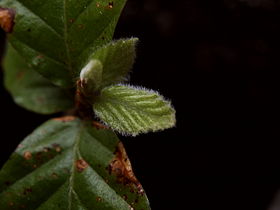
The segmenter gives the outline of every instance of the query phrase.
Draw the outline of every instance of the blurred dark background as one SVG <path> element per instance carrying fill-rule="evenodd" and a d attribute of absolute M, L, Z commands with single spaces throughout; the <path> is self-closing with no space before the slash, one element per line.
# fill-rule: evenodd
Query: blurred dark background
<path fill-rule="evenodd" d="M 124 142 L 136 173 L 147 193 L 153 210 L 171 210 L 175 209 L 198 210 L 222 210 L 235 209 L 266 210 L 270 207 L 280 187 L 280 148 L 278 144 L 279 138 L 279 80 L 278 73 L 280 66 L 280 0 L 215 0 L 210 1 L 192 0 L 129 0 L 118 25 L 115 38 L 136 36 L 140 38 L 137 61 L 131 77 L 131 83 L 160 91 L 163 95 L 172 100 L 177 112 L 177 127 L 160 133 L 148 134 L 134 138 L 120 137 Z M 0 160 L 2 165 L 19 142 L 41 123 L 47 120 L 50 116 L 40 116 L 24 110 L 15 105 L 1 83 L 0 91 L 1 101 L 0 115 L 1 119 L 1 154 L 5 157 Z M 279 206 L 270 209 L 280 210 Z"/>

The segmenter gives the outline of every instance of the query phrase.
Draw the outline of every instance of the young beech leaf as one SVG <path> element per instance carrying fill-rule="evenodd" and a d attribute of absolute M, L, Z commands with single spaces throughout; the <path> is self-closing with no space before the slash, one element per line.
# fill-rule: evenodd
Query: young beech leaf
<path fill-rule="evenodd" d="M 100 61 L 96 59 L 93 59 L 89 61 L 89 62 L 82 70 L 80 74 L 80 78 L 82 87 L 85 91 L 87 93 L 91 93 L 99 89 L 101 85 L 102 81 L 103 66 L 101 62 Z"/>
<path fill-rule="evenodd" d="M 95 49 L 111 41 L 120 14 L 127 0 L 99 0 L 101 1 L 88 0 L 0 0 L 0 8 L 11 8 L 15 13 L 14 25 L 8 37 L 9 42 L 31 67 L 58 86 L 69 87 L 73 87 L 75 80 L 79 75 L 81 69 Z"/>
<path fill-rule="evenodd" d="M 37 129 L 21 143 L 1 170 L 0 173 L 0 210 L 18 210 L 22 209 L 33 210 L 127 210 L 133 209 L 138 210 L 150 210 L 149 202 L 141 185 L 132 172 L 131 165 L 122 144 L 117 137 L 112 131 L 104 129 L 97 129 L 90 123 L 83 122 L 73 117 L 63 117 L 65 118 L 54 119 L 45 123 Z"/>
<path fill-rule="evenodd" d="M 143 88 L 121 85 L 116 85 L 114 86 L 106 87 L 101 91 L 101 95 L 97 98 L 93 106 L 95 113 L 102 121 L 113 129 L 123 134 L 135 136 L 141 133 L 145 133 L 151 131 L 157 131 L 172 127 L 175 125 L 175 111 L 168 100 L 167 101 L 157 93 Z"/>
<path fill-rule="evenodd" d="M 74 98 L 69 90 L 62 89 L 54 85 L 48 80 L 44 78 L 38 73 L 26 65 L 21 56 L 16 52 L 12 46 L 8 46 L 7 57 L 4 62 L 5 76 L 5 86 L 10 93 L 13 97 L 14 101 L 19 105 L 29 110 L 42 114 L 51 114 L 55 113 L 69 109 L 74 106 L 73 104 Z"/>
<path fill-rule="evenodd" d="M 103 65 L 102 88 L 109 85 L 118 83 L 124 81 L 128 73 L 131 69 L 134 63 L 136 55 L 135 49 L 138 38 L 132 38 L 130 39 L 123 39 L 112 42 L 100 48 L 93 54 L 92 58 L 100 60 Z"/>

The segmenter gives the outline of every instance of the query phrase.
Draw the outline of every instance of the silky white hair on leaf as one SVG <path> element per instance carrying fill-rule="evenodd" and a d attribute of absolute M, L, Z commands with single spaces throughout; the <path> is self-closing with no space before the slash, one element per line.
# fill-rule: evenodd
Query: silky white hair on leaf
<path fill-rule="evenodd" d="M 137 87 L 125 84 L 111 85 L 101 90 L 101 95 L 98 97 L 93 105 L 94 112 L 104 124 L 123 135 L 128 135 L 135 136 L 141 133 L 153 132 L 162 130 L 168 128 L 174 127 L 176 123 L 175 114 L 175 110 L 172 106 L 170 101 L 167 100 L 156 91 L 141 87 Z"/>

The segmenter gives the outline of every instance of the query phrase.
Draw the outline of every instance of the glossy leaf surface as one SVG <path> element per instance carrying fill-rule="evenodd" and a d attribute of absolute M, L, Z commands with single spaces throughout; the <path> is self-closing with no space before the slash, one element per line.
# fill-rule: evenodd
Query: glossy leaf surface
<path fill-rule="evenodd" d="M 64 87 L 72 87 L 82 68 L 88 61 L 89 58 L 97 47 L 105 44 L 111 41 L 117 21 L 126 1 L 124 0 L 104 0 L 100 1 L 94 0 L 50 0 L 46 1 L 38 0 L 0 0 L 0 7 L 13 9 L 16 13 L 12 32 L 8 38 L 10 43 L 15 49 L 33 69 L 52 81 L 56 85 Z"/>
<path fill-rule="evenodd" d="M 2 209 L 16 210 L 20 209 L 61 210 L 81 210 L 85 209 L 112 210 L 143 210 L 150 209 L 147 198 L 142 187 L 133 174 L 130 163 L 123 147 L 114 133 L 109 130 L 101 129 L 73 117 L 65 117 L 48 121 L 37 129 L 21 143 L 0 172 L 0 205 Z"/>
<path fill-rule="evenodd" d="M 19 54 L 18 54 L 11 45 L 8 49 L 7 56 L 4 63 L 5 75 L 5 85 L 6 87 L 13 97 L 14 101 L 19 105 L 31 111 L 36 112 L 42 114 L 51 114 L 62 111 L 66 110 L 74 106 L 73 103 L 74 99 L 69 90 L 65 90 L 58 87 L 54 85 L 48 80 L 44 78 L 32 69 L 28 67 Z"/>

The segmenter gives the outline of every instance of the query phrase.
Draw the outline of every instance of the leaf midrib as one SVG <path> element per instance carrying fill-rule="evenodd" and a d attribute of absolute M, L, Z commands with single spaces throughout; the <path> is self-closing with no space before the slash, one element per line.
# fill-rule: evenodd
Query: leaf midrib
<path fill-rule="evenodd" d="M 74 143 L 73 148 L 67 148 L 69 149 L 63 151 L 64 154 L 68 151 L 70 152 L 72 149 L 73 154 L 72 167 L 70 164 L 69 166 L 71 169 L 71 174 L 69 177 L 65 177 L 65 179 L 57 188 L 53 190 L 53 192 L 40 203 L 36 208 L 37 209 L 49 200 L 52 195 L 59 190 L 61 186 L 63 186 L 69 179 L 69 195 L 67 199 L 68 199 L 68 210 L 73 210 L 73 201 L 72 199 L 74 198 L 79 200 L 84 209 L 89 209 L 87 205 L 80 199 L 80 195 L 76 192 L 74 188 L 76 169 L 76 162 L 78 159 L 82 159 L 86 160 L 82 155 L 81 151 L 80 150 L 80 144 L 83 139 L 82 136 L 83 136 L 83 132 L 87 130 L 87 127 L 82 123 L 78 125 L 77 126 L 77 132 L 75 137 L 74 138 Z M 50 161 L 55 161 L 55 159 L 60 158 L 63 154 L 59 155 L 58 155 L 54 158 L 47 161 L 42 165 L 38 168 L 29 172 L 29 173 L 19 179 L 14 183 L 12 184 L 14 185 L 22 180 L 26 177 L 33 173 L 34 171 L 38 170 L 45 165 L 50 163 Z M 107 184 L 112 191 L 116 192 L 116 195 L 129 205 L 129 203 L 111 186 L 107 183 L 106 182 L 102 176 L 99 176 L 102 178 L 103 182 Z M 89 163 L 88 167 L 92 169 L 93 171 L 97 171 L 92 167 L 93 166 Z M 8 190 L 3 190 L 1 194 L 6 192 Z M 105 146 L 101 143 L 102 142 L 98 140 L 98 142 L 100 142 L 102 146 Z M 99 173 L 96 174 L 100 175 Z"/>
<path fill-rule="evenodd" d="M 47 22 L 46 21 L 46 20 L 42 18 L 42 17 L 29 7 L 24 4 L 21 0 L 18 0 L 16 1 L 26 9 L 32 13 L 42 21 L 50 28 L 56 33 L 56 35 L 62 38 L 61 34 Z"/>
<path fill-rule="evenodd" d="M 75 192 L 73 187 L 74 183 L 75 165 L 75 163 L 77 159 L 77 154 L 79 151 L 79 145 L 81 137 L 82 129 L 82 125 L 79 125 L 79 131 L 78 131 L 74 141 L 75 142 L 73 148 L 73 153 L 74 153 L 72 165 L 71 170 L 71 175 L 69 177 L 69 185 L 68 202 L 68 209 L 71 210 L 72 208 L 72 193 L 74 193 Z"/>
<path fill-rule="evenodd" d="M 0 196 L 8 191 L 9 191 L 10 188 L 14 186 L 18 183 L 25 179 L 25 178 L 29 176 L 36 171 L 40 169 L 51 162 L 51 161 L 55 161 L 55 160 L 60 158 L 60 155 L 57 155 L 53 158 L 48 160 L 41 165 L 39 166 L 41 167 L 36 168 L 36 169 L 29 172 L 15 181 L 12 185 L 8 186 L 10 187 L 6 189 L 1 192 L 0 191 Z M 64 153 L 64 154 L 69 150 L 72 148 L 69 148 L 65 150 Z"/>
<path fill-rule="evenodd" d="M 64 42 L 66 50 L 66 54 L 67 60 L 68 72 L 69 70 L 70 74 L 73 74 L 73 69 L 71 64 L 70 51 L 68 43 L 68 26 L 67 21 L 68 23 L 67 19 L 66 4 L 66 0 L 63 0 L 63 5 L 64 21 Z"/>
<path fill-rule="evenodd" d="M 142 109 L 138 108 L 138 107 L 133 105 L 129 106 L 127 106 L 125 102 L 122 102 L 116 99 L 111 98 L 107 97 L 106 98 L 105 100 L 103 99 L 104 102 L 109 102 L 109 103 L 111 102 L 112 104 L 121 105 L 127 108 L 128 109 L 134 110 L 135 111 L 139 113 L 141 113 L 145 115 L 149 115 L 150 117 L 154 119 L 155 118 L 160 117 L 158 116 L 162 116 L 162 114 L 159 115 L 147 112 Z M 166 115 L 168 115 L 167 113 Z"/>

